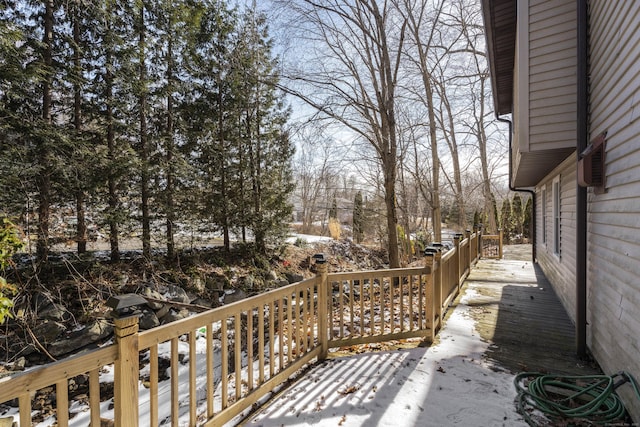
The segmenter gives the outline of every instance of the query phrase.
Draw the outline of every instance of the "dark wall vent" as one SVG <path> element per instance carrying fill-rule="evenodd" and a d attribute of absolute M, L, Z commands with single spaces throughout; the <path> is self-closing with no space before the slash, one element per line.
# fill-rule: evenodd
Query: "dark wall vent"
<path fill-rule="evenodd" d="M 581 187 L 595 187 L 595 192 L 599 194 L 605 191 L 605 176 L 606 132 L 603 132 L 594 139 L 580 155 L 578 162 L 578 182 Z"/>

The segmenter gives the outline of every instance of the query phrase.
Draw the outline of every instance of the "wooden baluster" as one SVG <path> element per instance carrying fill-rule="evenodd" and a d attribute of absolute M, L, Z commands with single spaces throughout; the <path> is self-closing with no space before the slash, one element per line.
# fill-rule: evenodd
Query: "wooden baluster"
<path fill-rule="evenodd" d="M 57 425 L 60 427 L 67 427 L 69 420 L 69 410 L 68 387 L 68 383 L 66 378 L 56 382 L 56 413 Z"/>
<path fill-rule="evenodd" d="M 159 421 L 158 418 L 159 409 L 158 398 L 158 381 L 159 377 L 158 370 L 158 344 L 153 344 L 150 349 L 150 374 L 149 381 L 150 385 L 149 389 L 150 401 L 150 416 L 149 425 L 153 427 L 157 427 Z"/>
<path fill-rule="evenodd" d="M 241 379 L 242 369 L 241 361 L 242 349 L 242 336 L 241 332 L 242 320 L 241 312 L 237 312 L 235 316 L 234 341 L 234 358 L 235 380 L 235 392 L 236 402 L 240 400 L 242 388 L 242 383 Z"/>
<path fill-rule="evenodd" d="M 99 369 L 94 369 L 89 372 L 89 398 L 91 415 L 90 416 L 91 421 L 91 426 L 100 426 L 100 394 L 99 373 Z"/>
<path fill-rule="evenodd" d="M 258 343 L 259 365 L 258 383 L 260 387 L 264 383 L 265 379 L 265 346 L 264 309 L 264 305 L 262 302 L 258 308 Z M 270 333 L 269 339 L 272 340 L 272 336 Z"/>
<path fill-rule="evenodd" d="M 179 375 L 178 371 L 179 367 L 179 354 L 178 350 L 179 340 L 178 336 L 171 339 L 170 345 L 171 349 L 171 354 L 170 358 L 171 362 L 170 371 L 171 395 L 171 426 L 177 427 L 179 419 L 179 400 L 180 396 L 179 391 Z"/>
<path fill-rule="evenodd" d="M 225 410 L 228 406 L 228 343 L 227 318 L 223 318 L 221 325 L 221 394 L 221 410 Z"/>
<path fill-rule="evenodd" d="M 206 328 L 206 362 L 207 366 L 206 375 L 207 404 L 207 419 L 213 418 L 215 409 L 214 406 L 214 373 L 213 340 L 213 324 L 208 324 Z"/>
<path fill-rule="evenodd" d="M 196 384 L 196 331 L 189 331 L 189 398 L 190 420 L 190 426 L 194 427 L 196 425 L 197 419 L 196 411 L 197 407 Z"/>
<path fill-rule="evenodd" d="M 247 311 L 247 332 L 246 339 L 247 357 L 248 379 L 248 388 L 249 392 L 253 390 L 254 386 L 254 371 L 253 364 L 254 360 L 253 347 L 253 306 Z"/>

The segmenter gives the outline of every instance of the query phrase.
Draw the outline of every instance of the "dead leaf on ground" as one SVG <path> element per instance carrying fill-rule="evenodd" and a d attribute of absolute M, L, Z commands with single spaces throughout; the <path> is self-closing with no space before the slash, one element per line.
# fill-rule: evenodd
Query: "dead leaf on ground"
<path fill-rule="evenodd" d="M 360 389 L 360 385 L 358 384 L 353 384 L 355 385 L 347 386 L 344 389 L 338 390 L 338 393 L 344 396 L 348 394 L 350 394 L 354 393 Z"/>

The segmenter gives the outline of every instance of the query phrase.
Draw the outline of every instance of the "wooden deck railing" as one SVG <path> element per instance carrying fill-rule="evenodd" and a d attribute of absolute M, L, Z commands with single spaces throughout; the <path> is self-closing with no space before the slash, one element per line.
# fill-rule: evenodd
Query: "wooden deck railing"
<path fill-rule="evenodd" d="M 327 273 L 327 264 L 316 263 L 318 273 L 316 277 L 139 333 L 136 316 L 114 319 L 116 342 L 101 349 L 38 368 L 0 383 L 0 403 L 18 400 L 20 426 L 31 426 L 34 393 L 42 388 L 55 387 L 56 398 L 55 423 L 62 427 L 69 425 L 101 425 L 101 421 L 113 420 L 116 426 L 157 425 L 168 422 L 175 426 L 179 419 L 189 420 L 189 425 L 222 425 L 252 407 L 303 366 L 326 357 L 330 349 L 343 346 L 420 336 L 432 341 L 441 326 L 444 312 L 480 254 L 479 233 L 456 236 L 454 248 L 443 254 L 436 248 L 428 249 L 424 267 L 338 273 Z M 89 384 L 84 411 L 75 409 L 70 420 L 69 380 L 82 375 Z M 114 378 L 113 409 L 109 409 L 111 397 L 107 387 L 101 386 L 100 375 Z"/>
<path fill-rule="evenodd" d="M 502 230 L 499 230 L 499 233 L 495 235 L 481 235 L 481 243 L 482 247 L 481 252 L 481 256 L 484 258 L 502 259 L 503 255 L 503 234 Z"/>

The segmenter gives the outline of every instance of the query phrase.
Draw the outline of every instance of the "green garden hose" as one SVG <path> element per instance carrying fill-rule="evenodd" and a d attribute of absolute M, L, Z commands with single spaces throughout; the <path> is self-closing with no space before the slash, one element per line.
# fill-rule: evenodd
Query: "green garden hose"
<path fill-rule="evenodd" d="M 637 383 L 631 375 L 625 372 L 620 372 L 614 375 L 571 376 L 546 375 L 541 373 L 526 372 L 516 375 L 514 382 L 518 394 L 517 401 L 518 411 L 525 419 L 530 426 L 537 426 L 528 409 L 536 409 L 553 418 L 567 420 L 580 420 L 605 424 L 623 420 L 626 415 L 626 411 L 623 403 L 615 393 L 615 389 L 628 381 L 635 391 L 636 396 L 640 399 L 640 390 Z"/>

